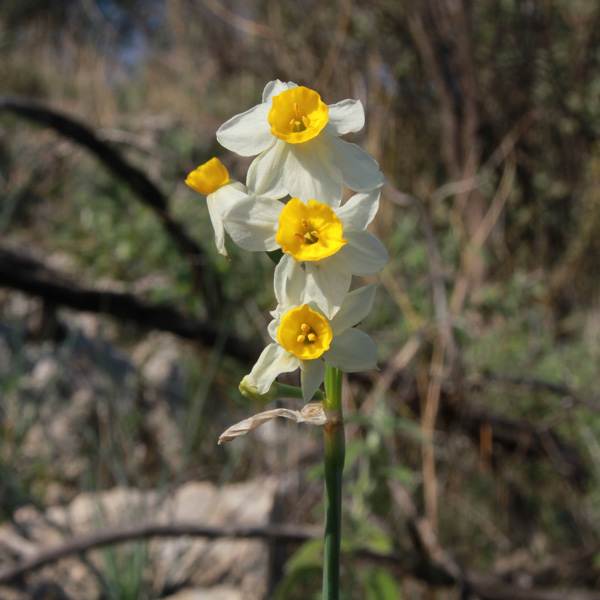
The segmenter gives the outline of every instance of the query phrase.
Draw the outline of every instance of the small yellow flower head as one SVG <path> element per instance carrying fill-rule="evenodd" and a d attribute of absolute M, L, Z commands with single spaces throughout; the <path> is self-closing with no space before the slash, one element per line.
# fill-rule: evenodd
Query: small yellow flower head
<path fill-rule="evenodd" d="M 271 126 L 271 132 L 274 136 L 287 142 L 295 144 L 305 142 L 316 137 L 327 124 L 329 117 L 329 110 L 327 105 L 322 102 L 319 93 L 302 86 L 283 91 L 272 99 L 272 106 L 268 115 L 268 121 Z"/>
<path fill-rule="evenodd" d="M 347 240 L 342 238 L 344 226 L 331 207 L 315 200 L 309 200 L 306 205 L 297 198 L 292 198 L 287 202 L 280 215 L 276 241 L 285 253 L 289 253 L 296 261 L 317 261 L 332 255 L 347 244 Z"/>
<path fill-rule="evenodd" d="M 278 343 L 286 350 L 301 360 L 311 360 L 319 357 L 328 350 L 333 337 L 332 329 L 326 318 L 305 304 L 287 312 L 282 318 L 277 333 Z"/>
<path fill-rule="evenodd" d="M 210 160 L 193 171 L 189 174 L 185 181 L 188 186 L 204 195 L 209 195 L 224 185 L 229 182 L 229 175 L 225 166 L 221 163 L 219 159 L 215 157 Z"/>

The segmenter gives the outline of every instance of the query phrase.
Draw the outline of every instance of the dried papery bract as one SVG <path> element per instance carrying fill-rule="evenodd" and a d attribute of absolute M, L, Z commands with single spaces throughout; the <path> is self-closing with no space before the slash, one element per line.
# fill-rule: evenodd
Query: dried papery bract
<path fill-rule="evenodd" d="M 232 426 L 225 431 L 219 438 L 218 443 L 228 442 L 246 434 L 272 419 L 280 417 L 290 419 L 298 423 L 304 423 L 315 426 L 323 425 L 328 422 L 328 417 L 325 413 L 322 403 L 318 402 L 314 402 L 306 405 L 299 411 L 288 409 L 275 409 L 259 413 Z"/>

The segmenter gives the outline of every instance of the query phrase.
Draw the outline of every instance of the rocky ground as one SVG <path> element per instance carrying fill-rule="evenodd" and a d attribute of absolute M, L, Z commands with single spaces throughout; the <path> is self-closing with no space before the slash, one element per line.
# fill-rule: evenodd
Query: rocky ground
<path fill-rule="evenodd" d="M 11 317 L 0 323 L 0 394 L 2 398 L 2 420 L 0 424 L 0 481 L 3 522 L 0 526 L 0 579 L 21 560 L 27 560 L 46 549 L 92 533 L 146 524 L 188 523 L 211 526 L 263 526 L 271 522 L 278 490 L 276 478 L 252 478 L 245 482 L 217 486 L 191 471 L 181 473 L 186 464 L 181 420 L 182 400 L 186 393 L 186 377 L 181 368 L 184 354 L 190 349 L 169 335 L 149 333 L 125 352 L 112 342 L 111 322 L 84 315 L 60 315 L 67 334 L 60 343 L 50 338 L 33 339 L 31 323 L 42 309 L 37 301 L 14 295 L 3 297 L 3 314 Z M 266 596 L 271 558 L 268 543 L 258 539 L 209 539 L 198 537 L 151 538 L 98 549 L 59 560 L 0 586 L 0 598 L 8 600 L 29 598 L 46 599 L 155 598 L 219 600 L 258 600 Z M 274 435 L 267 427 L 263 435 Z"/>
<path fill-rule="evenodd" d="M 106 588 L 112 586 L 116 590 L 125 585 L 128 578 L 138 578 L 142 595 L 137 597 L 183 599 L 259 600 L 265 597 L 269 571 L 269 550 L 266 541 L 253 539 L 235 540 L 180 536 L 172 538 L 156 538 L 87 552 L 84 560 L 77 556 L 62 559 L 27 575 L 24 584 L 16 586 L 0 586 L 0 597 L 5 599 L 48 598 L 83 598 L 94 600 L 106 597 Z M 4 523 L 0 528 L 2 567 L 0 574 L 13 562 L 16 554 L 23 559 L 31 558 L 40 551 L 95 532 L 115 531 L 122 527 L 180 523 L 227 527 L 240 526 L 259 526 L 268 524 L 272 513 L 277 485 L 275 479 L 254 480 L 221 488 L 207 482 L 191 482 L 169 492 L 143 491 L 118 487 L 101 493 L 81 494 L 65 506 L 56 506 L 40 511 L 29 505 L 16 510 L 11 523 Z M 108 563 L 116 564 L 117 569 L 110 571 Z"/>

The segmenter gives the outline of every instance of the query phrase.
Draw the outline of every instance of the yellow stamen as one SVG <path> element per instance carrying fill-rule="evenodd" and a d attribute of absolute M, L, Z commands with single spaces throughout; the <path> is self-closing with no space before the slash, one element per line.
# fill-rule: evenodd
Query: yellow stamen
<path fill-rule="evenodd" d="M 317 338 L 316 334 L 312 333 L 310 333 L 306 336 L 309 342 L 315 342 Z"/>
<path fill-rule="evenodd" d="M 297 336 L 297 342 L 302 343 L 306 340 L 306 336 L 305 336 L 301 334 Z"/>
<path fill-rule="evenodd" d="M 300 327 L 301 330 L 305 333 L 309 332 L 310 331 L 310 327 L 308 324 L 304 323 L 302 323 Z"/>

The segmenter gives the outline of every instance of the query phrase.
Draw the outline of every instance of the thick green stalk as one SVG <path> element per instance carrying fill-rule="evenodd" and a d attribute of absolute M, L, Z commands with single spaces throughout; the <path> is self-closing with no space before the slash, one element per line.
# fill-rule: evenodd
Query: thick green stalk
<path fill-rule="evenodd" d="M 345 439 L 341 401 L 342 383 L 342 374 L 339 370 L 327 366 L 325 381 L 325 389 L 327 398 L 322 404 L 332 420 L 327 422 L 324 427 L 325 512 L 324 562 L 323 573 L 323 600 L 339 600 L 340 553 L 342 497 L 342 478 L 345 456 Z"/>

